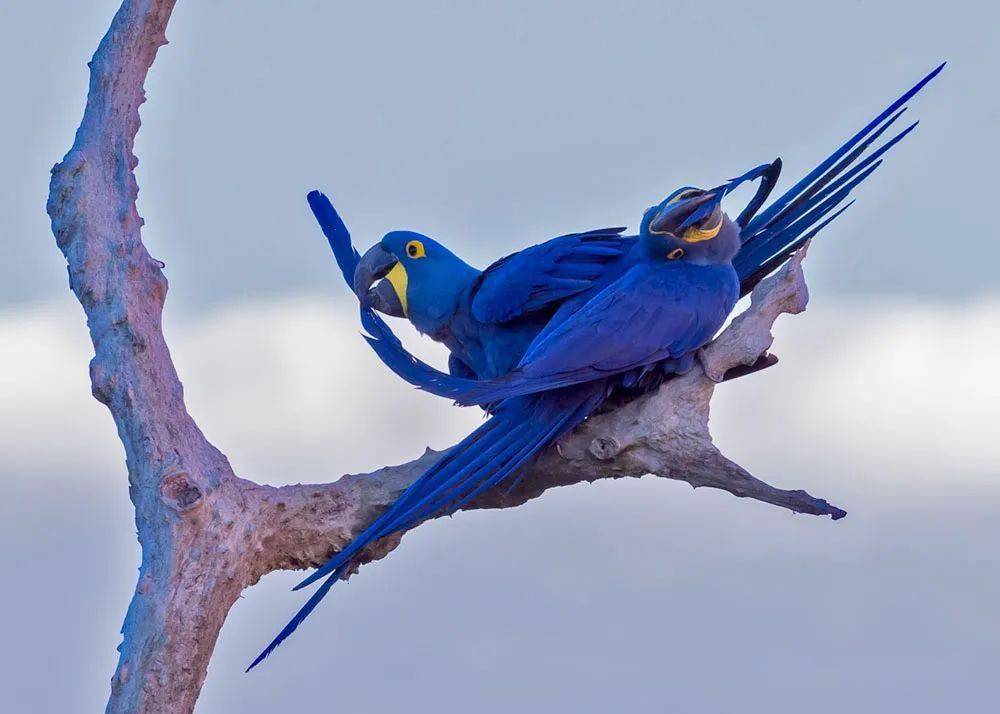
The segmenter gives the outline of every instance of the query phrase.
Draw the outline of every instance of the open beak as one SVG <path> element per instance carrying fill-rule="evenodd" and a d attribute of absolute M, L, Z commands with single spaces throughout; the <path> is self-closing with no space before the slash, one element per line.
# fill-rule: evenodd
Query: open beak
<path fill-rule="evenodd" d="M 661 206 L 649 224 L 649 228 L 652 233 L 660 235 L 667 234 L 681 235 L 686 228 L 703 224 L 716 223 L 721 217 L 721 210 L 715 192 L 706 192 L 700 195 Z"/>
<path fill-rule="evenodd" d="M 406 317 L 406 309 L 399 295 L 395 284 L 398 280 L 383 279 L 392 272 L 399 272 L 406 276 L 396 257 L 384 249 L 380 244 L 376 244 L 366 252 L 357 265 L 354 276 L 354 290 L 362 304 L 369 306 L 379 312 L 394 317 Z"/>

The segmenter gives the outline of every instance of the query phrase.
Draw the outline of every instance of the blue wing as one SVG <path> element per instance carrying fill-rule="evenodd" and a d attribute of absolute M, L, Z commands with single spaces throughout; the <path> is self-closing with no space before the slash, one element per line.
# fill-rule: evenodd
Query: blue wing
<path fill-rule="evenodd" d="M 654 266 L 643 263 L 633 267 L 624 276 L 607 287 L 574 314 L 551 329 L 543 330 L 529 346 L 518 368 L 491 384 L 485 381 L 476 382 L 449 396 L 464 404 L 483 403 L 590 381 L 684 355 L 708 342 L 722 325 L 738 299 L 738 282 L 735 272 L 726 267 Z"/>
<path fill-rule="evenodd" d="M 589 289 L 606 274 L 609 264 L 621 258 L 632 248 L 635 238 L 622 238 L 623 226 L 561 236 L 502 258 L 485 270 L 475 291 L 471 305 L 473 316 L 482 323 L 501 323 L 539 311 Z"/>
<path fill-rule="evenodd" d="M 517 369 L 495 380 L 469 380 L 443 374 L 404 351 L 380 321 L 365 321 L 371 336 L 366 338 L 384 363 L 404 379 L 426 391 L 457 400 L 459 404 L 485 404 L 520 395 L 530 394 L 603 378 L 668 359 L 681 357 L 706 343 L 722 325 L 738 298 L 738 279 L 731 267 L 657 266 L 641 263 L 610 284 L 564 321 L 542 331 L 531 343 Z"/>
<path fill-rule="evenodd" d="M 682 264 L 654 266 L 641 262 L 595 296 L 577 312 L 551 329 L 544 329 L 529 346 L 517 369 L 527 378 L 546 379 L 581 372 L 619 372 L 670 357 L 678 357 L 702 345 L 712 337 L 736 302 L 736 275 L 727 267 L 694 267 Z"/>

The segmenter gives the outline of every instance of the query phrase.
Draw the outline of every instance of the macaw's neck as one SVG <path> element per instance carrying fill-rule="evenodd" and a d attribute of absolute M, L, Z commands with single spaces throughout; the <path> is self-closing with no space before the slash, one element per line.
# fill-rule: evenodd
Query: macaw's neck
<path fill-rule="evenodd" d="M 411 322 L 420 332 L 428 335 L 435 339 L 440 339 L 439 335 L 450 332 L 450 323 L 458 311 L 463 298 L 482 272 L 457 260 L 449 266 L 445 274 L 439 274 L 430 279 L 410 279 L 407 291 L 408 317 Z"/>

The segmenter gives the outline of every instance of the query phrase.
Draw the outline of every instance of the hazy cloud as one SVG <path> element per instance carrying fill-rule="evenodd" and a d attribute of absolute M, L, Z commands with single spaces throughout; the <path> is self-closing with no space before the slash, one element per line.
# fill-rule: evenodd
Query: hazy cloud
<path fill-rule="evenodd" d="M 996 404 L 1000 402 L 1000 380 L 991 366 L 1000 343 L 991 326 L 1000 322 L 1000 302 L 872 304 L 818 300 L 805 318 L 780 320 L 774 349 L 783 362 L 771 371 L 718 388 L 712 420 L 720 445 L 742 449 L 751 468 L 757 459 L 768 466 L 778 452 L 784 470 L 812 468 L 819 452 L 847 470 L 878 468 L 884 475 L 909 479 L 913 463 L 949 479 L 994 476 L 1000 459 L 1000 445 L 995 438 Z M 265 481 L 320 480 L 410 458 L 427 445 L 441 449 L 481 421 L 477 410 L 453 408 L 445 401 L 411 389 L 385 370 L 363 342 L 351 300 L 301 296 L 237 304 L 178 322 L 167 319 L 166 328 L 191 411 L 210 438 L 229 455 L 240 474 Z M 7 366 L 0 374 L 0 391 L 9 396 L 0 405 L 0 450 L 10 471 L 42 475 L 69 472 L 104 475 L 120 451 L 106 410 L 90 398 L 86 367 L 91 351 L 79 310 L 68 301 L 0 315 L 0 355 Z M 408 343 L 424 358 L 444 362 L 437 346 L 407 329 Z"/>
<path fill-rule="evenodd" d="M 487 712 L 565 709 L 592 713 L 623 705 L 633 712 L 702 711 L 796 712 L 807 698 L 813 711 L 938 711 L 945 701 L 975 708 L 989 695 L 998 652 L 998 450 L 992 416 L 1000 394 L 1000 381 L 990 367 L 1000 303 L 877 305 L 817 299 L 805 316 L 780 321 L 775 348 L 783 362 L 771 371 L 719 387 L 713 406 L 713 428 L 720 447 L 756 473 L 785 487 L 803 487 L 850 510 L 843 522 L 791 516 L 774 508 L 655 479 L 563 489 L 518 510 L 468 514 L 420 528 L 394 556 L 343 586 L 281 652 L 250 678 L 241 669 L 296 606 L 291 574 L 270 575 L 237 605 L 222 635 L 201 704 L 202 710 L 261 712 L 328 702 L 350 712 L 393 712 L 419 701 L 442 712 L 464 711 L 473 699 Z M 68 299 L 0 316 L 0 454 L 8 496 L 0 513 L 0 539 L 10 579 L 1 601 L 8 612 L 32 614 L 10 618 L 0 675 L 10 696 L 37 711 L 93 710 L 102 706 L 138 558 L 120 448 L 107 411 L 90 397 L 85 368 L 91 352 L 79 309 Z M 376 362 L 359 336 L 350 297 L 303 296 L 243 303 L 165 324 L 192 414 L 243 476 L 270 481 L 323 480 L 415 456 L 427 444 L 446 446 L 479 422 L 480 416 L 404 386 Z M 424 357 L 442 359 L 437 347 L 411 334 L 409 341 Z M 60 673 L 62 687 L 47 686 L 48 670 Z"/>

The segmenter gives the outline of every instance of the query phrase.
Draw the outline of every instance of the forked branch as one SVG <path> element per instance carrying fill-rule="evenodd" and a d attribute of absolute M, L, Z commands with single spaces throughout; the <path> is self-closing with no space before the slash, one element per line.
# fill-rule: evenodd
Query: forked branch
<path fill-rule="evenodd" d="M 72 149 L 53 170 L 48 207 L 56 240 L 68 263 L 71 287 L 84 309 L 95 351 L 90 367 L 93 396 L 109 407 L 124 446 L 142 556 L 138 583 L 124 623 L 119 659 L 107 712 L 184 712 L 193 710 L 220 628 L 239 593 L 271 570 L 314 567 L 351 540 L 439 456 L 431 450 L 411 463 L 340 478 L 329 484 L 270 487 L 237 478 L 224 455 L 205 438 L 184 407 L 183 393 L 162 332 L 161 313 L 168 287 L 160 263 L 149 255 L 141 241 L 133 149 L 146 74 L 162 44 L 174 0 L 125 0 L 93 57 L 87 106 Z M 659 391 L 591 419 L 541 456 L 515 490 L 487 493 L 468 508 L 514 508 L 556 486 L 649 473 L 723 490 L 802 513 L 842 517 L 845 512 L 802 491 L 778 489 L 756 478 L 718 452 L 708 430 L 709 404 L 718 380 L 757 361 L 771 347 L 771 326 L 780 314 L 803 311 L 808 297 L 801 269 L 802 252 L 754 290 L 751 306 L 702 352 L 700 363 L 689 373 L 666 383 Z M 379 558 L 399 545 L 399 533 L 370 547 L 362 560 Z"/>

